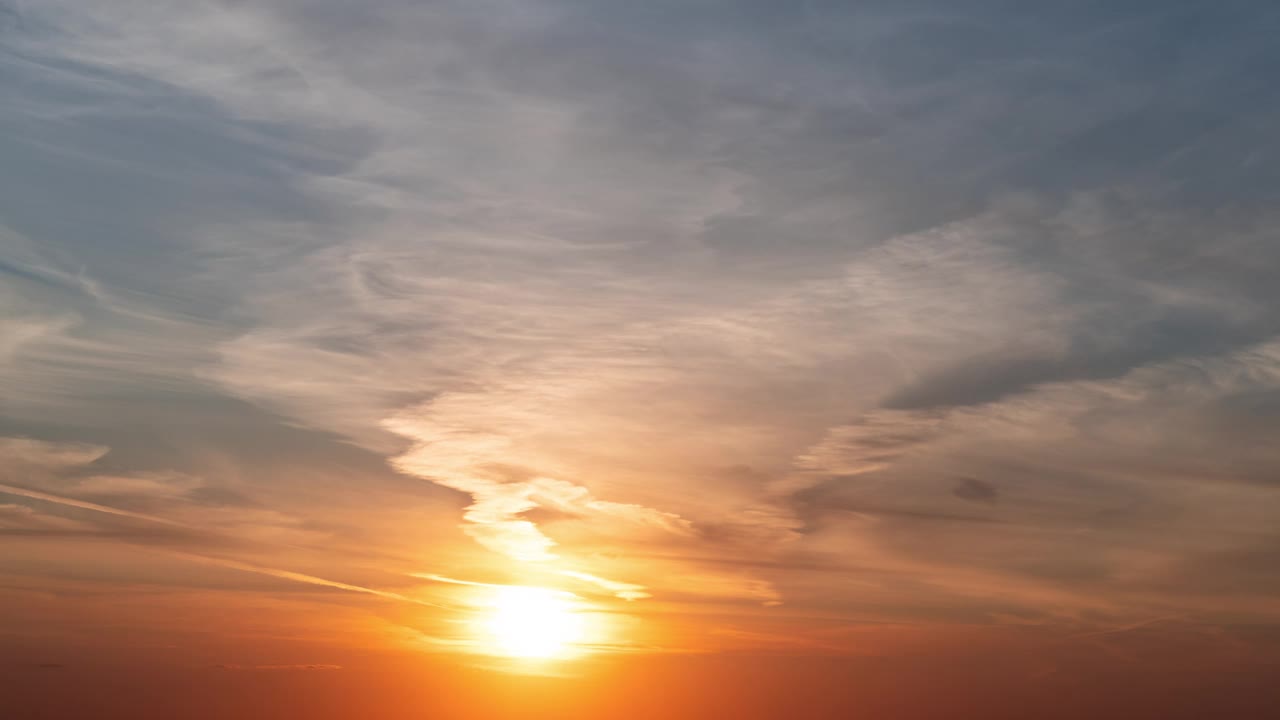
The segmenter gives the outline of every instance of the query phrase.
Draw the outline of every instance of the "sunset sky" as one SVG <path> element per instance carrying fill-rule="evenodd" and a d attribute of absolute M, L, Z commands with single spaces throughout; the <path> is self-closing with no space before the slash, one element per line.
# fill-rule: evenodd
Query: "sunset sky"
<path fill-rule="evenodd" d="M 1280 710 L 1280 390 L 1280 3 L 1254 0 L 0 0 L 0 717 L 66 719 L 748 718 L 1264 718 Z"/>

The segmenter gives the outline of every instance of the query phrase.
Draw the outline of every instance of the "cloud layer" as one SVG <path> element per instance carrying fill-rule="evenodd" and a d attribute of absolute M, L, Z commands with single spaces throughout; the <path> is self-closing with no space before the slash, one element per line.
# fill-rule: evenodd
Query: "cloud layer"
<path fill-rule="evenodd" d="M 579 581 L 606 595 L 676 604 L 771 605 L 853 621 L 1129 623 L 1173 615 L 1207 622 L 1276 621 L 1280 452 L 1271 441 L 1280 413 L 1280 245 L 1276 241 L 1276 12 L 1259 4 L 1129 3 L 1035 10 L 1000 2 L 841 3 L 413 2 L 52 2 L 17 6 L 3 29 L 4 170 L 0 200 L 0 363 L 7 467 L 27 474 L 6 482 L 276 546 L 315 547 L 335 537 L 369 549 L 363 563 L 408 571 L 419 551 L 381 528 L 415 496 L 437 562 Z M 40 516 L 20 498 L 0 505 L 0 533 L 70 533 L 72 519 Z M 287 475 L 254 471 L 260 455 L 303 468 Z M 126 430 L 163 426 L 163 443 Z M 331 456 L 359 470 L 325 470 Z M 226 456 L 247 467 L 228 479 Z"/>

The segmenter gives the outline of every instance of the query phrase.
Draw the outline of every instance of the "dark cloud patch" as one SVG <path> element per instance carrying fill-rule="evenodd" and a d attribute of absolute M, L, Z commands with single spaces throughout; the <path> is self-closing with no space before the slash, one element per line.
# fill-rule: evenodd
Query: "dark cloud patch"
<path fill-rule="evenodd" d="M 1023 355 L 1013 352 L 986 353 L 963 360 L 894 391 L 883 401 L 882 406 L 892 410 L 910 410 L 984 404 L 1023 390 L 1061 374 L 1064 360 L 1040 354 Z"/>
<path fill-rule="evenodd" d="M 970 477 L 961 477 L 952 491 L 953 495 L 961 499 L 973 502 L 992 503 L 996 501 L 999 494 L 994 486 L 986 482 Z"/>
<path fill-rule="evenodd" d="M 810 532 L 850 513 L 880 519 L 893 524 L 894 528 L 915 527 L 931 523 L 954 524 L 999 525 L 1008 522 L 988 512 L 956 512 L 954 506 L 950 508 L 926 498 L 907 493 L 888 496 L 863 492 L 862 477 L 832 478 L 825 482 L 796 494 L 794 500 L 797 514 L 806 520 L 805 532 Z M 993 500 L 983 500 L 987 505 Z"/>
<path fill-rule="evenodd" d="M 1106 317 L 1090 324 L 1090 334 L 1075 338 L 1063 353 L 1029 352 L 1013 348 L 983 353 L 957 362 L 891 393 L 883 402 L 883 407 L 893 410 L 914 410 L 981 405 L 1029 390 L 1042 383 L 1111 379 L 1148 364 L 1179 359 L 1214 356 L 1255 343 L 1268 336 L 1272 328 L 1236 324 L 1224 317 L 1200 311 L 1182 311 L 1172 310 L 1157 319 L 1108 329 Z"/>

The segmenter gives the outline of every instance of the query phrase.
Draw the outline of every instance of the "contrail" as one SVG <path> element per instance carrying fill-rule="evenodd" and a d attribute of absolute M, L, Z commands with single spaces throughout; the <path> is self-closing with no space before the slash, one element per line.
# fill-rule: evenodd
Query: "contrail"
<path fill-rule="evenodd" d="M 449 609 L 446 606 L 388 591 L 380 590 L 291 571 L 207 555 L 162 549 L 153 547 L 149 549 L 193 561 L 324 587 L 346 590 L 424 606 Z M 22 487 L 0 483 L 0 493 L 29 498 L 60 505 L 175 527 L 206 533 L 207 531 L 160 517 L 50 494 Z"/>
<path fill-rule="evenodd" d="M 0 484 L 0 493 L 4 493 L 102 513 L 131 518 L 174 527 L 181 527 L 185 529 L 193 529 L 186 525 L 162 518 L 74 499 L 49 494 L 26 488 L 4 484 Z"/>
<path fill-rule="evenodd" d="M 165 552 L 186 559 L 294 581 L 302 583 L 351 591 L 436 608 L 446 608 L 446 606 L 392 592 L 331 580 L 301 573 L 211 556 L 172 551 Z"/>

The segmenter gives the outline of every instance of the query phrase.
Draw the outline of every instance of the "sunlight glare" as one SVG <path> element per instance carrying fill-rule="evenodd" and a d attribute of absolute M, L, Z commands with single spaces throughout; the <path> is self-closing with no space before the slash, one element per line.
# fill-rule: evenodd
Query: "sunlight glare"
<path fill-rule="evenodd" d="M 583 636 L 583 618 L 575 609 L 567 593 L 534 587 L 508 586 L 497 588 L 491 602 L 492 607 L 483 624 L 496 650 L 501 654 L 519 658 L 551 658 L 564 655 Z"/>

